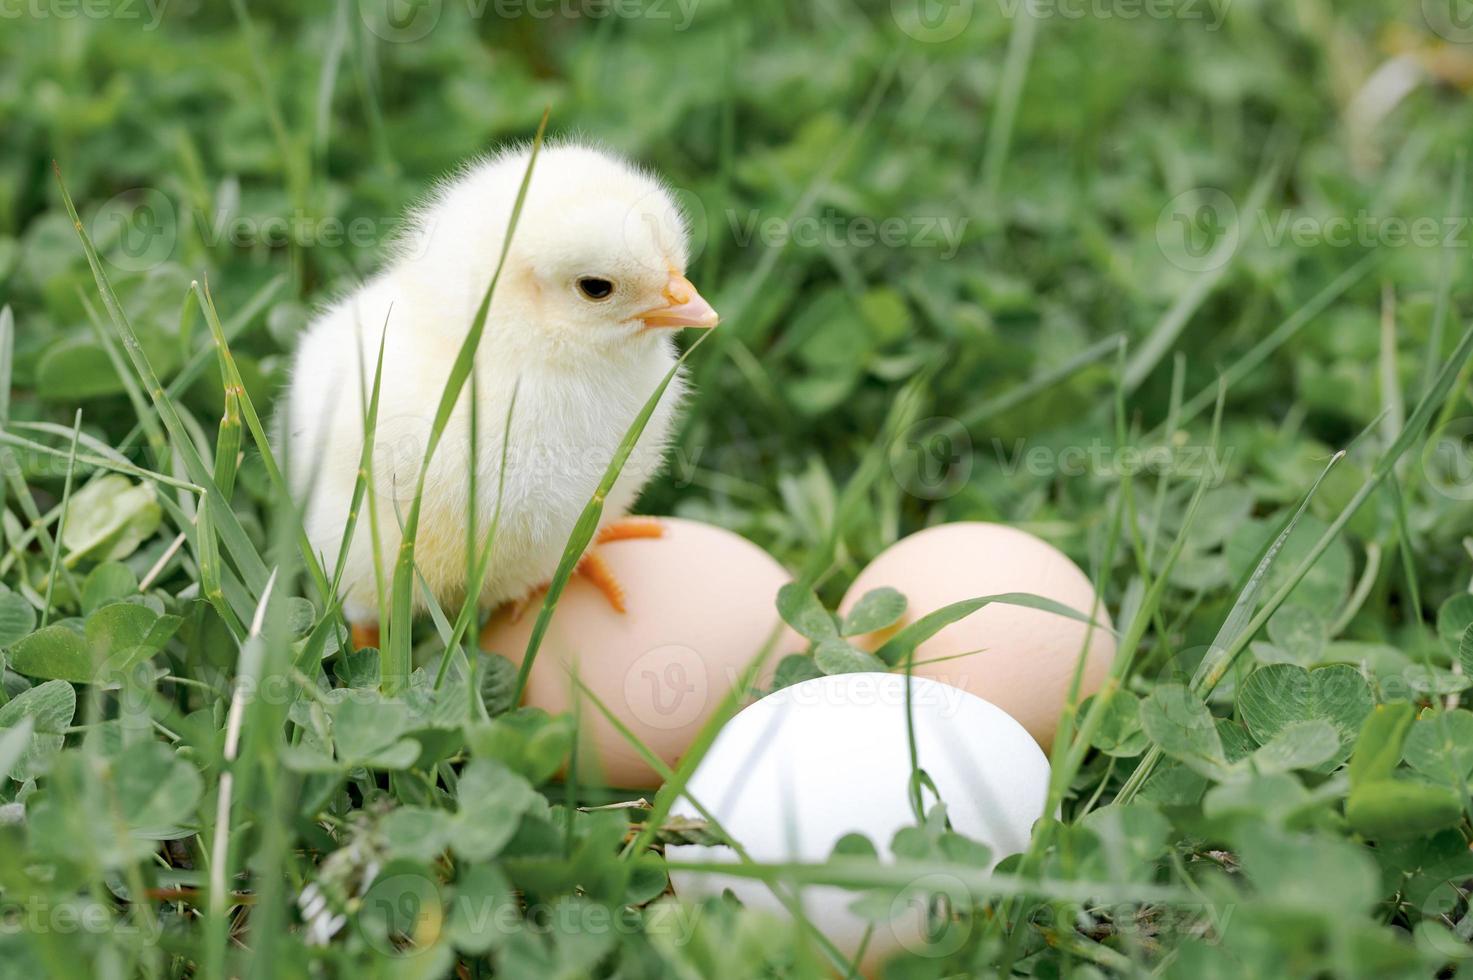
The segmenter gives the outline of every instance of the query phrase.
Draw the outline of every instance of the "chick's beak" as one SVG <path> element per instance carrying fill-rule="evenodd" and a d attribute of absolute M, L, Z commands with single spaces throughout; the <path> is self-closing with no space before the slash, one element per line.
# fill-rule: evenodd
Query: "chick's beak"
<path fill-rule="evenodd" d="M 691 282 L 682 275 L 673 274 L 661 293 L 667 302 L 638 315 L 647 327 L 672 328 L 689 327 L 712 328 L 719 322 L 719 314 L 699 293 Z"/>

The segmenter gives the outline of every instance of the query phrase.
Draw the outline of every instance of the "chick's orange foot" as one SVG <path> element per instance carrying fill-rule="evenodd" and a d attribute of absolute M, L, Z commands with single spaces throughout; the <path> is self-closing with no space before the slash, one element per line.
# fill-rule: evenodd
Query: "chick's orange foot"
<path fill-rule="evenodd" d="M 581 576 L 600 592 L 615 612 L 622 614 L 626 612 L 624 589 L 600 553 L 590 551 L 580 561 L 574 573 Z"/>
<path fill-rule="evenodd" d="M 619 613 L 625 613 L 624 590 L 599 550 L 599 546 L 621 541 L 641 539 L 657 539 L 664 536 L 664 527 L 657 518 L 629 517 L 611 523 L 600 530 L 594 541 L 594 549 L 583 555 L 575 569 L 575 574 L 585 579 L 603 595 L 612 609 Z M 526 597 L 503 605 L 490 619 L 483 636 L 498 622 L 517 622 L 548 589 L 549 584 L 545 583 L 530 592 Z"/>
<path fill-rule="evenodd" d="M 626 611 L 624 590 L 598 550 L 590 550 L 580 561 L 575 571 L 601 592 L 614 610 L 622 614 Z M 626 540 L 661 538 L 664 533 L 662 525 L 654 518 L 628 517 L 612 523 L 601 529 L 595 539 L 595 546 Z"/>
<path fill-rule="evenodd" d="M 627 517 L 606 525 L 596 536 L 594 544 L 604 544 L 623 540 L 661 538 L 664 534 L 664 527 L 657 518 L 643 517 Z"/>
<path fill-rule="evenodd" d="M 652 518 L 632 517 L 613 522 L 600 530 L 595 538 L 594 549 L 582 556 L 574 572 L 582 577 L 602 594 L 615 611 L 622 614 L 626 611 L 624 589 L 597 547 L 617 541 L 661 538 L 665 532 L 658 520 Z M 523 602 L 514 613 L 514 618 L 519 618 L 528 602 Z M 536 590 L 535 595 L 545 592 L 547 585 Z"/>
<path fill-rule="evenodd" d="M 377 623 L 354 623 L 350 625 L 351 637 L 354 650 L 361 650 L 367 648 L 379 648 L 381 642 L 380 629 Z"/>
<path fill-rule="evenodd" d="M 591 549 L 578 563 L 574 573 L 584 578 L 600 592 L 616 612 L 625 613 L 624 590 L 600 553 Z M 655 518 L 632 517 L 616 521 L 601 529 L 595 538 L 595 547 L 619 541 L 662 538 L 664 534 L 663 525 Z M 483 638 L 495 624 L 507 620 L 517 622 L 548 589 L 546 583 L 533 590 L 524 598 L 505 604 L 492 615 L 482 633 Z M 380 626 L 376 623 L 351 623 L 351 638 L 354 649 L 379 648 L 381 644 Z"/>

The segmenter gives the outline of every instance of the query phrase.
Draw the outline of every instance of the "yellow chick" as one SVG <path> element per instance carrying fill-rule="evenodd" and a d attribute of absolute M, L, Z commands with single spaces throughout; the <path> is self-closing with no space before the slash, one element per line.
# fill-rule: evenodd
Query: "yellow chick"
<path fill-rule="evenodd" d="M 484 538 L 500 503 L 499 529 L 479 600 L 483 608 L 527 600 L 550 579 L 576 522 L 631 422 L 677 359 L 672 328 L 716 326 L 718 315 L 685 276 L 690 237 L 684 214 L 659 178 L 601 149 L 564 141 L 541 151 L 489 311 L 474 370 L 478 410 L 474 459 L 471 452 L 469 384 L 429 464 L 414 554 L 423 583 L 445 609 L 455 609 L 466 599 L 469 468 L 475 466 L 477 528 Z M 366 411 L 381 335 L 384 355 L 373 469 L 381 568 L 390 575 L 441 394 L 498 261 L 530 150 L 522 146 L 470 164 L 444 183 L 415 212 L 383 272 L 323 310 L 304 333 L 295 357 L 286 414 L 293 482 L 303 505 L 307 535 L 330 569 L 345 546 L 344 610 L 362 645 L 375 643 L 379 601 L 367 512 L 346 544 L 343 537 L 360 462 Z M 657 523 L 621 520 L 660 466 L 684 385 L 678 376 L 660 402 L 607 500 L 598 541 L 659 535 Z M 620 609 L 622 593 L 592 552 L 580 566 Z M 516 389 L 507 445 L 502 442 Z"/>

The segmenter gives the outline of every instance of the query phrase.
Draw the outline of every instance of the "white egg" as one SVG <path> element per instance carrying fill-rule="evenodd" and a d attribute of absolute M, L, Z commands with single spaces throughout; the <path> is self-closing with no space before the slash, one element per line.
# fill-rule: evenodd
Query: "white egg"
<path fill-rule="evenodd" d="M 845 834 L 864 834 L 887 861 L 895 832 L 916 822 L 907 791 L 912 767 L 907 736 L 906 677 L 902 674 L 864 673 L 819 677 L 779 690 L 739 712 L 722 730 L 697 769 L 673 812 L 698 819 L 697 800 L 754 862 L 824 862 Z M 974 695 L 931 679 L 912 677 L 911 704 L 919 765 L 933 780 L 955 831 L 989 846 L 994 862 L 1026 848 L 1032 826 L 1043 813 L 1050 774 L 1048 762 L 1032 736 L 1006 712 Z M 810 886 L 800 893 L 806 916 L 847 957 L 858 951 L 869 923 L 848 908 L 860 895 L 834 886 Z M 673 869 L 671 878 L 678 898 L 694 900 L 730 889 L 745 905 L 785 913 L 783 904 L 763 881 L 721 874 Z M 892 909 L 896 918 L 875 925 L 864 959 L 868 967 L 902 948 L 922 950 L 920 911 L 903 900 Z M 667 848 L 671 861 L 736 862 L 740 858 L 732 848 L 689 845 Z"/>

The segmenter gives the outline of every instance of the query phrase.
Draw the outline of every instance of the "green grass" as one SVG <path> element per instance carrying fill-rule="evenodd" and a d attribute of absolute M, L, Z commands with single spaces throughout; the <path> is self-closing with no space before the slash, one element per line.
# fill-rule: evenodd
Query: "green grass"
<path fill-rule="evenodd" d="M 401 41 L 372 4 L 255 2 L 166 7 L 27 5 L 0 33 L 0 977 L 114 975 L 829 976 L 854 966 L 804 918 L 801 886 L 835 883 L 882 905 L 927 876 L 945 874 L 953 948 L 896 959 L 886 976 L 1451 976 L 1469 974 L 1473 633 L 1473 484 L 1468 467 L 1473 232 L 1464 219 L 1473 45 L 1428 2 L 1264 3 L 1178 5 L 1176 17 L 1119 16 L 1136 5 L 953 4 L 955 37 L 891 2 L 662 4 L 637 17 L 512 15 L 447 0 L 426 36 Z M 1104 689 L 1065 705 L 1051 760 L 1050 817 L 992 874 L 933 850 L 882 864 L 848 852 L 809 866 L 742 859 L 721 869 L 767 881 L 793 914 L 784 925 L 717 901 L 686 920 L 666 891 L 662 844 L 716 833 L 668 816 L 741 691 L 731 691 L 650 803 L 589 777 L 559 781 L 583 720 L 604 715 L 651 760 L 606 693 L 585 688 L 574 715 L 513 709 L 558 599 L 602 512 L 591 499 L 541 609 L 523 669 L 472 648 L 481 610 L 438 608 L 412 623 L 415 507 L 406 512 L 407 547 L 377 584 L 390 616 L 382 656 L 347 654 L 335 567 L 310 550 L 286 484 L 295 461 L 272 438 L 291 348 L 316 306 L 372 274 L 404 211 L 443 173 L 504 141 L 547 133 L 593 136 L 660 170 L 697 209 L 692 276 L 726 321 L 685 357 L 694 388 L 666 469 L 639 507 L 723 525 L 762 545 L 795 576 L 779 607 L 817 651 L 753 650 L 789 681 L 832 668 L 908 669 L 924 631 L 989 600 L 1039 606 L 1029 595 L 985 596 L 912 626 L 874 656 L 850 649 L 830 611 L 868 560 L 900 536 L 941 520 L 1002 520 L 1056 543 L 1097 582 L 1120 646 Z M 1376 70 L 1398 56 L 1422 73 L 1383 117 L 1366 115 L 1394 73 Z M 440 399 L 438 431 L 469 383 L 480 318 Z M 356 365 L 375 431 L 384 360 Z M 910 797 L 923 825 L 930 781 L 913 762 Z M 901 238 L 871 243 L 861 229 L 900 218 Z M 352 513 L 377 492 L 366 453 Z M 488 574 L 484 540 L 468 556 L 468 580 Z M 643 422 L 607 464 L 608 489 Z M 506 908 L 489 930 L 465 911 Z M 765 220 L 816 238 L 763 234 Z"/>

